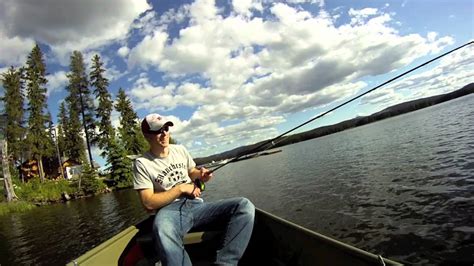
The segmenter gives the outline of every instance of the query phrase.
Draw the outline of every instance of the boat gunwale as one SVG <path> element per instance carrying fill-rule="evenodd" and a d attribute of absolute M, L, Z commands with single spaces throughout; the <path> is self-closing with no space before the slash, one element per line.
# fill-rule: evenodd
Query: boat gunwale
<path fill-rule="evenodd" d="M 89 250 L 85 253 L 73 260 L 66 265 L 70 266 L 79 265 L 79 264 L 86 263 L 94 257 L 104 251 L 109 247 L 115 244 L 120 240 L 127 237 L 129 238 L 127 244 L 139 231 L 135 224 L 126 228 L 110 238 Z M 120 256 L 118 253 L 117 262 Z"/>
<path fill-rule="evenodd" d="M 280 217 L 268 212 L 258 208 L 255 209 L 262 214 L 278 222 L 282 223 L 295 229 L 303 232 L 308 235 L 316 238 L 338 249 L 346 251 L 357 256 L 358 257 L 365 258 L 369 257 L 375 261 L 380 261 L 381 257 L 385 263 L 389 265 L 404 265 L 400 263 L 392 260 L 391 260 L 380 255 L 377 255 L 367 251 L 358 248 L 335 239 L 316 232 L 297 224 Z"/>

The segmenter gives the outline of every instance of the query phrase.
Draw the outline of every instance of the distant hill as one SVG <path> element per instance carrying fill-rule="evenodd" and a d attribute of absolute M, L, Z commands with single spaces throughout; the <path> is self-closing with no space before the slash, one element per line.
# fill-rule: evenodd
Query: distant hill
<path fill-rule="evenodd" d="M 327 135 L 345 130 L 351 128 L 367 124 L 387 118 L 424 108 L 434 105 L 457 98 L 473 93 L 474 93 L 474 83 L 471 83 L 458 90 L 448 93 L 415 100 L 406 102 L 391 106 L 383 110 L 367 116 L 358 117 L 338 123 L 333 125 L 325 126 L 300 133 L 286 136 L 276 142 L 274 147 L 279 147 L 294 143 Z M 207 157 L 197 158 L 195 160 L 198 165 L 207 163 L 236 157 L 237 156 L 260 151 L 254 149 L 268 140 L 265 140 L 251 145 L 243 146 L 221 153 L 213 155 Z"/>

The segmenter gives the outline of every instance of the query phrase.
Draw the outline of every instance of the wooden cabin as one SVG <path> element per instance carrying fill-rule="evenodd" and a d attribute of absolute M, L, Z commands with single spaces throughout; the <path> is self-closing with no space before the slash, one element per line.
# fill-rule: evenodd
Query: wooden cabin
<path fill-rule="evenodd" d="M 20 168 L 20 172 L 22 179 L 26 182 L 36 177 L 39 177 L 39 169 L 37 161 L 34 159 L 29 159 L 27 160 L 21 164 Z"/>
<path fill-rule="evenodd" d="M 64 178 L 69 180 L 78 175 L 82 172 L 82 164 L 79 162 L 75 160 L 71 159 L 66 159 L 66 160 L 62 162 L 62 165 L 64 173 Z"/>

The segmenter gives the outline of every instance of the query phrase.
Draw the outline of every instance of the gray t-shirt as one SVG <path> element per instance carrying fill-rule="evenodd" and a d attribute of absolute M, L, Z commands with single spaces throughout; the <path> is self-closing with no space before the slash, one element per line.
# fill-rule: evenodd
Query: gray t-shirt
<path fill-rule="evenodd" d="M 196 166 L 196 165 L 191 156 L 184 146 L 171 144 L 169 147 L 169 153 L 167 157 L 157 157 L 150 152 L 145 153 L 134 161 L 133 167 L 134 181 L 133 179 L 134 189 L 138 190 L 143 189 L 154 189 L 154 192 L 162 192 L 170 189 L 174 186 L 181 183 L 191 183 L 192 181 L 188 174 L 188 171 Z"/>

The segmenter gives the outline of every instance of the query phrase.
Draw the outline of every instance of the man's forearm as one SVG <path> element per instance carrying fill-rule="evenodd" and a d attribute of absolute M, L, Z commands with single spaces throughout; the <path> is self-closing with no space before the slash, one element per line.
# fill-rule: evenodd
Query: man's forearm
<path fill-rule="evenodd" d="M 176 186 L 167 191 L 157 193 L 153 193 L 147 197 L 141 200 L 144 206 L 147 210 L 156 210 L 161 208 L 169 204 L 182 195 L 182 191 L 180 190 L 179 186 Z"/>
<path fill-rule="evenodd" d="M 194 168 L 192 169 L 188 172 L 189 177 L 193 180 L 193 181 L 201 177 L 201 170 L 197 168 Z"/>

